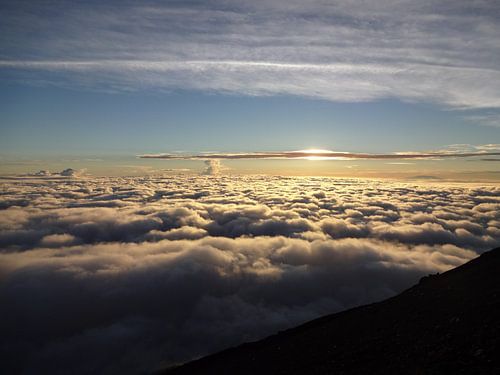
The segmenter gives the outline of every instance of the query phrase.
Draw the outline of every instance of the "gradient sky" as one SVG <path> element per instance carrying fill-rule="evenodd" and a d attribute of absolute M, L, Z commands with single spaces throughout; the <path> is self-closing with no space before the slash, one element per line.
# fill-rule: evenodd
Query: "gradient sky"
<path fill-rule="evenodd" d="M 77 156 L 91 158 L 180 151 L 192 153 L 211 151 L 225 152 L 278 151 L 318 148 L 342 151 L 380 153 L 439 150 L 454 144 L 480 145 L 500 143 L 500 12 L 499 3 L 488 1 L 424 1 L 418 2 L 385 0 L 376 2 L 268 1 L 247 1 L 133 2 L 1 1 L 2 21 L 0 28 L 0 146 L 4 164 L 16 161 Z M 481 169 L 498 171 L 498 162 L 489 163 Z"/>

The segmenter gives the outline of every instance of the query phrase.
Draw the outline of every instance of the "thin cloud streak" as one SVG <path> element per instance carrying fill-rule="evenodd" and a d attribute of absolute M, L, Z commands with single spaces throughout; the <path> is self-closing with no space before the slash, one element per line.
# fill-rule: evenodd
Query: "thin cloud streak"
<path fill-rule="evenodd" d="M 224 69 L 232 67 L 243 68 L 281 70 L 307 70 L 327 72 L 349 72 L 400 73 L 413 70 L 420 67 L 431 66 L 448 70 L 462 70 L 472 72 L 498 74 L 496 69 L 468 67 L 432 63 L 420 64 L 388 64 L 384 65 L 378 64 L 355 64 L 333 63 L 314 64 L 310 63 L 288 63 L 268 61 L 211 60 L 166 60 L 162 61 L 148 60 L 83 60 L 79 61 L 71 60 L 0 60 L 0 67 L 19 69 L 61 69 L 76 70 L 81 68 L 111 70 L 119 70 L 123 69 L 151 71 L 167 71 L 181 69 L 198 69 L 219 68 Z"/>
<path fill-rule="evenodd" d="M 59 83 L 67 85 L 68 81 L 84 87 L 95 86 L 99 83 L 117 90 L 135 90 L 139 88 L 164 89 L 176 88 L 239 94 L 254 96 L 291 95 L 329 100 L 339 102 L 358 102 L 392 98 L 415 101 L 435 101 L 458 109 L 500 108 L 499 89 L 491 82 L 500 82 L 500 72 L 487 68 L 456 66 L 434 63 L 411 64 L 403 63 L 377 63 L 373 64 L 356 62 L 348 63 L 295 63 L 274 61 L 218 60 L 105 60 L 49 60 L 45 61 L 5 60 L 0 61 L 0 70 L 15 70 L 14 75 L 41 70 L 58 74 L 54 80 L 62 79 Z M 474 121 L 475 117 L 471 115 L 470 120 Z M 70 77 L 64 76 L 71 73 Z"/>
<path fill-rule="evenodd" d="M 307 70 L 341 72 L 374 72 L 395 73 L 405 70 L 394 66 L 383 66 L 375 64 L 356 65 L 352 64 L 315 64 L 285 63 L 266 61 L 259 61 L 209 60 L 163 61 L 133 60 L 122 60 L 66 61 L 27 61 L 20 60 L 16 61 L 0 60 L 0 67 L 22 69 L 26 68 L 31 69 L 61 69 L 76 70 L 84 68 L 91 69 L 116 70 L 122 69 L 152 71 L 166 71 L 182 69 L 199 69 L 218 68 L 225 69 L 229 67 L 248 68 L 256 68 L 276 70 Z"/>
<path fill-rule="evenodd" d="M 139 155 L 140 158 L 149 159 L 191 160 L 228 159 L 236 160 L 243 159 L 317 159 L 325 160 L 370 159 L 378 160 L 389 159 L 423 159 L 446 158 L 460 158 L 484 156 L 496 156 L 500 155 L 500 151 L 494 152 L 485 151 L 473 152 L 446 152 L 448 151 L 424 153 L 414 153 L 408 152 L 404 153 L 384 154 L 358 153 L 327 151 L 316 152 L 298 151 L 287 151 L 283 152 L 266 152 L 244 153 L 209 153 L 185 155 L 171 154 L 149 154 Z"/>

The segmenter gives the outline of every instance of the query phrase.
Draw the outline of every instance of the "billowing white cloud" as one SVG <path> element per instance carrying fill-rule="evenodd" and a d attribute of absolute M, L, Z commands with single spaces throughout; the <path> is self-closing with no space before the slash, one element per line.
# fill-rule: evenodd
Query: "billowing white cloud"
<path fill-rule="evenodd" d="M 500 189 L 493 186 L 400 183 L 374 180 L 251 176 L 180 176 L 165 177 L 52 179 L 36 177 L 37 184 L 26 177 L 1 181 L 0 208 L 0 318 L 2 366 L 9 372 L 69 370 L 136 373 L 152 370 L 161 364 L 171 364 L 263 336 L 321 315 L 391 296 L 416 282 L 422 275 L 443 271 L 463 263 L 485 250 L 500 245 Z"/>
<path fill-rule="evenodd" d="M 220 160 L 216 159 L 205 160 L 206 169 L 203 172 L 203 174 L 210 175 L 216 175 L 220 173 L 221 169 L 221 165 Z"/>

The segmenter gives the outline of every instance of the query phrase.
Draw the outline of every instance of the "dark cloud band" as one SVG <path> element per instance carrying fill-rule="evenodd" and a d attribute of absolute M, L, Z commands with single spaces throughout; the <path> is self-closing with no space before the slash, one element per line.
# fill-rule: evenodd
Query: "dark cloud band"
<path fill-rule="evenodd" d="M 490 152 L 486 151 L 480 152 L 440 152 L 418 153 L 377 154 L 326 151 L 318 152 L 295 151 L 288 151 L 284 152 L 266 152 L 244 153 L 215 153 L 193 154 L 180 155 L 178 154 L 149 154 L 139 155 L 140 158 L 183 160 L 189 159 L 193 160 L 202 159 L 200 160 L 215 159 L 237 160 L 244 159 L 304 159 L 313 158 L 337 160 L 340 159 L 364 159 L 383 160 L 387 159 L 391 160 L 396 159 L 422 159 L 445 158 L 463 158 L 472 157 L 499 156 L 500 152 Z"/>

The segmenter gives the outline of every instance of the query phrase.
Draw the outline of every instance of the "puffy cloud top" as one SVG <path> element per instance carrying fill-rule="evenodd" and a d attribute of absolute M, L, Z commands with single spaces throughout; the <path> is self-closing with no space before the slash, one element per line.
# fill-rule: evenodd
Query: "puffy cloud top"
<path fill-rule="evenodd" d="M 1 181 L 0 209 L 0 318 L 2 367 L 8 372 L 26 371 L 139 372 L 186 360 L 245 341 L 252 340 L 321 315 L 388 297 L 409 286 L 425 274 L 444 271 L 471 259 L 484 250 L 500 245 L 500 188 L 491 186 L 428 184 L 423 185 L 369 180 L 218 175 L 121 178 L 37 179 L 37 183 L 25 178 Z"/>

